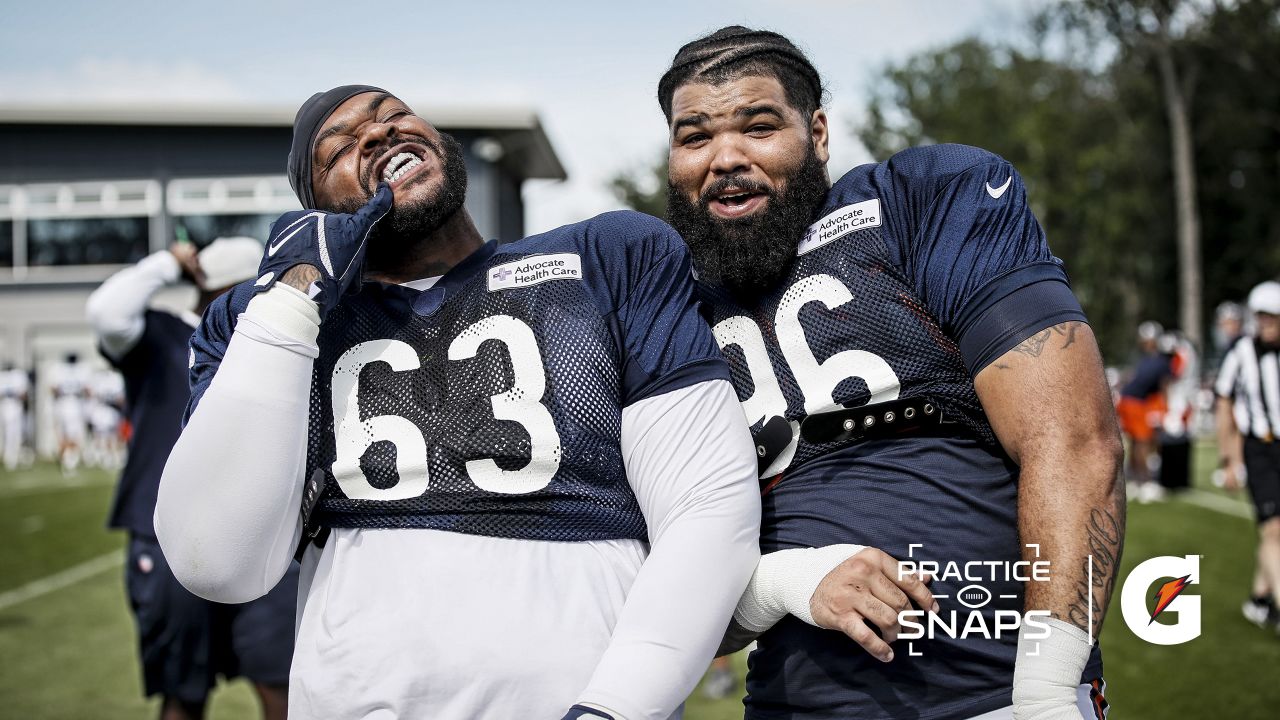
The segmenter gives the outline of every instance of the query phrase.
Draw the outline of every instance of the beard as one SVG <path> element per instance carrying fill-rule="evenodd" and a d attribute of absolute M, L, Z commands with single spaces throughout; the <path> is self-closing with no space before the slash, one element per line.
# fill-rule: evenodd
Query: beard
<path fill-rule="evenodd" d="M 421 145 L 440 159 L 443 177 L 435 194 L 414 202 L 394 205 L 385 217 L 375 225 L 369 237 L 368 253 L 371 265 L 382 266 L 395 262 L 399 256 L 438 229 L 458 212 L 465 202 L 468 179 L 461 144 L 449 134 L 441 133 L 439 146 L 418 139 L 408 139 L 387 148 L 383 154 L 395 152 L 406 144 Z M 333 208 L 338 213 L 353 213 L 365 204 L 373 196 L 371 191 L 368 198 L 354 198 Z M 430 179 L 430 174 L 422 174 L 408 180 L 402 187 L 407 188 Z M 362 179 L 362 185 L 376 187 L 371 174 Z M 376 164 L 376 160 L 368 164 L 369 174 Z"/>
<path fill-rule="evenodd" d="M 789 271 L 795 258 L 796 248 L 829 190 L 829 184 L 823 163 L 817 157 L 813 147 L 809 146 L 804 159 L 794 173 L 787 177 L 783 190 L 778 192 L 748 179 L 731 176 L 718 179 L 695 203 L 669 183 L 668 190 L 667 221 L 682 235 L 690 249 L 694 265 L 701 280 L 725 288 L 739 301 L 751 301 L 776 286 Z M 729 219 L 714 217 L 708 208 L 715 195 L 731 187 L 766 194 L 768 199 L 764 210 L 748 217 Z"/>

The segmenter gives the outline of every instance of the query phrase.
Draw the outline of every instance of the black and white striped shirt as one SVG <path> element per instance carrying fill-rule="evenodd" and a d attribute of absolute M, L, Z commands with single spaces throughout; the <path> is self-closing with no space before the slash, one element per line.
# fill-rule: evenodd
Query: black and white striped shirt
<path fill-rule="evenodd" d="M 1269 440 L 1280 435 L 1280 349 L 1261 347 L 1254 338 L 1245 335 L 1233 345 L 1224 358 L 1215 386 L 1217 396 L 1232 399 L 1234 419 L 1241 434 Z"/>

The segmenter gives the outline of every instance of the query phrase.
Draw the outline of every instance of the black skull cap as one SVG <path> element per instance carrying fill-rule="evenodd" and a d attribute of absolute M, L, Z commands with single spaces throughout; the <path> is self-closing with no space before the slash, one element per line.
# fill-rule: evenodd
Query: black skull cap
<path fill-rule="evenodd" d="M 295 117 L 292 140 L 287 163 L 287 173 L 291 186 L 305 209 L 317 209 L 312 184 L 312 167 L 313 145 L 322 125 L 337 107 L 355 95 L 370 92 L 387 93 L 380 88 L 366 85 L 345 85 L 312 95 L 299 109 Z"/>

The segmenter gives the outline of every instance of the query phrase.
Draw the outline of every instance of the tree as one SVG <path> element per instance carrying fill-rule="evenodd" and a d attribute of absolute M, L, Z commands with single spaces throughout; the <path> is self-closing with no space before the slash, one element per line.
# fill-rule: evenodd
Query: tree
<path fill-rule="evenodd" d="M 858 136 L 878 159 L 909 146 L 954 141 L 990 149 L 1014 164 L 1026 182 L 1032 207 L 1044 227 L 1054 253 L 1063 259 L 1075 289 L 1107 354 L 1123 357 L 1132 346 L 1132 329 L 1140 319 L 1173 320 L 1156 309 L 1174 307 L 1175 293 L 1160 281 L 1171 269 L 1171 207 L 1166 196 L 1153 191 L 1147 177 L 1164 173 L 1164 155 L 1150 152 L 1144 140 L 1157 120 L 1147 109 L 1154 96 L 1141 75 L 1122 78 L 1129 86 L 1122 100 L 1111 80 L 1098 72 L 1006 47 L 998 47 L 976 40 L 966 40 L 936 51 L 921 54 L 884 70 L 867 107 L 865 121 L 856 128 Z"/>
<path fill-rule="evenodd" d="M 1197 191 L 1191 107 L 1200 69 L 1194 55 L 1187 52 L 1190 43 L 1180 41 L 1197 33 L 1198 26 L 1204 23 L 1204 6 L 1194 0 L 1085 0 L 1063 6 L 1083 22 L 1099 21 L 1125 52 L 1152 58 L 1158 71 L 1163 103 L 1168 122 L 1177 217 L 1178 261 L 1180 300 L 1180 326 L 1197 345 L 1201 345 L 1203 325 L 1202 319 L 1201 230 Z"/>
<path fill-rule="evenodd" d="M 1280 4 L 1277 0 L 1241 0 L 1231 5 L 1180 3 L 1109 3 L 1123 11 L 1127 6 L 1182 8 L 1167 16 L 1168 53 L 1177 72 L 1161 71 L 1160 53 L 1134 40 L 1128 45 L 1117 41 L 1096 10 L 1107 2 L 1065 3 L 1058 11 L 1037 18 L 1017 47 L 965 41 L 882 68 L 863 122 L 855 129 L 867 147 L 880 158 L 909 145 L 933 142 L 962 142 L 986 147 L 1006 157 L 1020 169 L 1055 254 L 1062 258 L 1108 356 L 1129 351 L 1133 328 L 1141 319 L 1154 319 L 1198 333 L 1204 305 L 1242 297 L 1254 283 L 1280 273 L 1280 143 Z M 1171 111 L 1167 76 L 1176 80 L 1185 108 Z M 1211 248 L 1207 255 L 1192 247 L 1201 227 Z M 1187 286 L 1199 286 L 1198 273 L 1205 279 L 1201 300 Z M 1160 30 L 1151 13 L 1143 26 L 1154 33 Z M 1177 181 L 1189 168 L 1193 177 Z"/>
<path fill-rule="evenodd" d="M 629 172 L 625 172 L 615 175 L 610 182 L 610 188 L 618 199 L 629 207 L 665 220 L 667 202 L 668 162 L 667 152 L 664 150 L 659 161 L 652 166 Z"/>

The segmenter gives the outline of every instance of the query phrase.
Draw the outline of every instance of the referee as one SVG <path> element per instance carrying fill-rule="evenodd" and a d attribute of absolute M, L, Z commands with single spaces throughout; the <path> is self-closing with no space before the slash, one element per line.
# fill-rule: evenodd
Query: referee
<path fill-rule="evenodd" d="M 1247 308 L 1254 316 L 1254 330 L 1235 342 L 1225 356 L 1216 384 L 1219 451 L 1226 487 L 1235 488 L 1245 479 L 1255 506 L 1259 531 L 1259 544 L 1252 598 L 1244 605 L 1245 617 L 1260 625 L 1271 625 L 1280 631 L 1277 603 L 1280 599 L 1280 441 L 1276 440 L 1280 432 L 1280 283 L 1269 281 L 1256 286 L 1249 294 Z"/>

